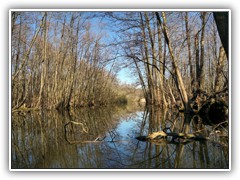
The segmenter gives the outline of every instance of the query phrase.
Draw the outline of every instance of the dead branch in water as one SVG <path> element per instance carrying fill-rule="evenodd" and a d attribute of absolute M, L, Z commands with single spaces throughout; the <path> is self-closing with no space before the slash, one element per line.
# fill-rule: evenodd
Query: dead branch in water
<path fill-rule="evenodd" d="M 157 131 L 159 132 L 154 132 L 150 134 L 145 138 L 148 140 L 153 140 L 159 138 L 163 138 L 169 136 L 167 137 L 171 137 L 175 139 L 178 138 L 186 139 L 197 140 L 206 140 L 210 138 L 204 136 L 198 132 L 194 133 L 167 133 L 163 131 Z"/>
<path fill-rule="evenodd" d="M 86 133 L 88 133 L 88 127 L 85 127 L 83 123 L 74 121 L 69 121 L 69 122 L 65 124 L 64 129 L 65 127 L 65 131 L 66 131 L 66 127 L 70 124 L 81 125 L 82 126 L 82 130 Z"/>

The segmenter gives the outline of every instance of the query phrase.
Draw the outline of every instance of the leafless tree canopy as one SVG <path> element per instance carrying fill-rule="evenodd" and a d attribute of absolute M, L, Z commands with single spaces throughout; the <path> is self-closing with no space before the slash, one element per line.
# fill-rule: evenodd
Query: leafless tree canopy
<path fill-rule="evenodd" d="M 126 98 L 126 94 L 116 75 L 121 68 L 127 68 L 135 78 L 134 85 L 142 88 L 142 94 L 134 99 L 145 98 L 147 103 L 167 107 L 175 106 L 184 108 L 186 112 L 192 112 L 192 105 L 200 91 L 204 92 L 208 97 L 220 92 L 226 92 L 228 87 L 228 62 L 220 40 L 218 30 L 212 12 L 148 12 L 35 12 L 12 12 L 11 23 L 12 97 L 12 109 L 18 109 L 23 107 L 32 108 L 67 109 L 71 107 L 101 105 L 108 104 Z"/>

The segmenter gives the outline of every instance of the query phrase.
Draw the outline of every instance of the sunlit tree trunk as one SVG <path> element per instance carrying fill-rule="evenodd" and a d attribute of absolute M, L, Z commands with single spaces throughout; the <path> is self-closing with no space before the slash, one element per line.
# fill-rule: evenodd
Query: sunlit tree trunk
<path fill-rule="evenodd" d="M 206 12 L 202 12 L 201 14 L 202 24 L 201 36 L 200 47 L 201 53 L 200 60 L 199 69 L 200 67 L 199 71 L 200 75 L 199 73 L 199 80 L 198 82 L 199 88 L 203 89 L 204 85 L 204 69 L 205 53 L 205 31 L 206 27 L 205 29 L 206 23 Z"/>
<path fill-rule="evenodd" d="M 143 59 L 146 59 L 146 63 L 144 63 L 146 69 L 147 75 L 148 86 L 149 94 L 149 99 L 148 97 L 147 101 L 148 103 L 150 99 L 150 104 L 154 104 L 154 99 L 155 95 L 153 89 L 153 81 L 152 72 L 150 67 L 151 63 L 150 63 L 148 50 L 147 41 L 147 37 L 145 31 L 145 27 L 144 25 L 142 13 L 140 11 L 141 23 L 141 28 L 143 37 L 144 49 L 144 56 L 145 58 Z"/>
<path fill-rule="evenodd" d="M 66 108 L 69 109 L 70 107 L 70 102 L 72 98 L 73 94 L 74 85 L 75 79 L 76 69 L 78 54 L 77 48 L 78 46 L 78 35 L 79 29 L 80 17 L 78 17 L 78 21 L 77 25 L 76 34 L 73 33 L 74 25 L 74 18 L 72 15 L 71 26 L 70 24 L 71 32 L 71 41 L 72 45 L 71 54 L 72 61 L 73 61 L 71 66 L 72 66 L 71 70 L 72 76 L 71 74 L 70 84 L 69 86 L 70 90 L 68 96 L 66 100 Z"/>
<path fill-rule="evenodd" d="M 166 20 L 166 16 L 164 12 L 162 12 L 163 24 L 158 13 L 157 11 L 156 13 L 157 19 L 161 25 L 165 40 L 168 46 L 169 51 L 171 58 L 174 70 L 176 77 L 177 82 L 179 86 L 180 92 L 179 92 L 181 96 L 185 109 L 185 112 L 188 113 L 192 112 L 192 110 L 190 106 L 187 93 L 183 82 L 182 77 L 179 70 L 178 65 L 173 52 L 171 42 L 169 38 L 168 27 L 167 29 Z"/>
<path fill-rule="evenodd" d="M 185 20 L 186 36 L 187 40 L 188 54 L 188 61 L 190 69 L 190 83 L 191 81 L 190 87 L 192 88 L 190 88 L 191 90 L 194 85 L 194 74 L 192 62 L 191 47 L 190 32 L 188 18 L 188 12 L 186 12 L 185 15 Z"/>
<path fill-rule="evenodd" d="M 44 27 L 43 31 L 44 29 L 43 37 L 44 35 L 43 46 L 43 55 L 41 65 L 42 69 L 41 67 L 41 77 L 39 97 L 37 107 L 42 108 L 43 108 L 44 98 L 44 88 L 46 79 L 47 71 L 47 12 L 45 12 L 44 15 Z M 46 104 L 46 101 L 45 102 Z"/>
<path fill-rule="evenodd" d="M 161 28 L 159 23 L 157 20 L 157 26 L 158 42 L 158 46 L 159 62 L 159 70 L 160 68 L 159 77 L 160 75 L 159 80 L 161 82 L 159 82 L 162 95 L 162 99 L 163 101 L 164 107 L 167 107 L 168 104 L 167 103 L 164 90 L 164 86 L 165 82 L 164 84 L 165 70 L 165 61 L 166 55 L 165 55 L 166 53 L 164 48 L 164 55 L 163 57 L 162 43 L 161 32 Z"/>
<path fill-rule="evenodd" d="M 217 61 L 216 72 L 215 84 L 214 88 L 214 92 L 218 92 L 220 89 L 220 81 L 221 73 L 223 69 L 223 65 L 224 61 L 225 52 L 223 47 L 220 47 L 219 52 L 219 56 Z"/>
<path fill-rule="evenodd" d="M 146 20 L 146 24 L 148 31 L 151 47 L 152 61 L 153 66 L 152 67 L 153 89 L 152 91 L 154 92 L 153 95 L 154 95 L 153 100 L 155 105 L 159 105 L 160 103 L 160 97 L 159 93 L 158 82 L 157 83 L 158 79 L 157 77 L 158 72 L 156 68 L 157 62 L 156 64 L 157 59 L 157 55 L 156 54 L 154 38 L 150 25 L 148 14 L 145 11 L 144 15 Z"/>
<path fill-rule="evenodd" d="M 202 24 L 201 30 L 200 48 L 200 54 L 199 51 L 199 33 L 200 31 L 198 31 L 195 37 L 195 42 L 196 60 L 196 88 L 197 90 L 205 88 L 204 87 L 204 67 L 203 69 L 205 59 L 205 55 L 204 48 L 205 44 L 204 40 L 205 36 L 205 32 L 206 16 L 206 12 L 202 12 L 201 14 Z"/>

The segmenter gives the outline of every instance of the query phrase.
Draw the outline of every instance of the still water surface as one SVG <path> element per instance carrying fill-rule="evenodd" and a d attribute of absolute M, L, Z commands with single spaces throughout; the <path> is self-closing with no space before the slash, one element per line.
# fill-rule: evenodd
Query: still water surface
<path fill-rule="evenodd" d="M 144 168 L 169 169 L 179 168 L 208 169 L 220 169 L 229 167 L 228 137 L 214 126 L 205 124 L 199 117 L 195 117 L 188 119 L 182 114 L 172 111 L 164 111 L 158 108 L 153 108 L 133 107 L 128 106 L 124 107 L 111 107 L 88 109 L 82 109 L 69 112 L 60 113 L 56 111 L 35 111 L 22 114 L 12 113 L 11 162 L 12 169 L 67 168 Z M 193 132 L 200 130 L 211 139 L 207 141 L 194 141 L 187 143 L 173 143 L 169 141 L 162 141 L 158 143 L 154 143 L 139 141 L 134 137 L 146 135 L 163 129 L 167 127 L 174 132 L 180 132 L 184 131 Z M 223 127 L 226 133 L 227 127 Z"/>

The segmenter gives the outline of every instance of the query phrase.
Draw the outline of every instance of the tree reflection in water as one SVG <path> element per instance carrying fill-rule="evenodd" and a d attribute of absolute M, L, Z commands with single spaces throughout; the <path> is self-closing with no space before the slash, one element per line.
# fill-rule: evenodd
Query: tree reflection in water
<path fill-rule="evenodd" d="M 136 107 L 116 107 L 106 108 L 84 109 L 61 113 L 53 111 L 35 111 L 20 115 L 16 113 L 12 114 L 11 158 L 11 164 L 13 169 L 18 168 L 26 169 L 31 168 L 130 168 L 155 168 L 159 169 L 188 168 L 208 168 L 215 169 L 228 168 L 229 164 L 228 137 L 228 127 L 221 125 L 207 125 L 200 117 L 181 114 L 172 110 L 165 111 L 156 107 L 152 107 L 144 109 Z M 211 139 L 206 141 L 192 141 L 188 143 L 183 143 L 179 140 L 169 138 L 154 142 L 144 142 L 138 141 L 135 137 L 149 134 L 149 133 L 167 129 L 177 133 L 181 132 L 190 133 L 199 131 Z"/>

